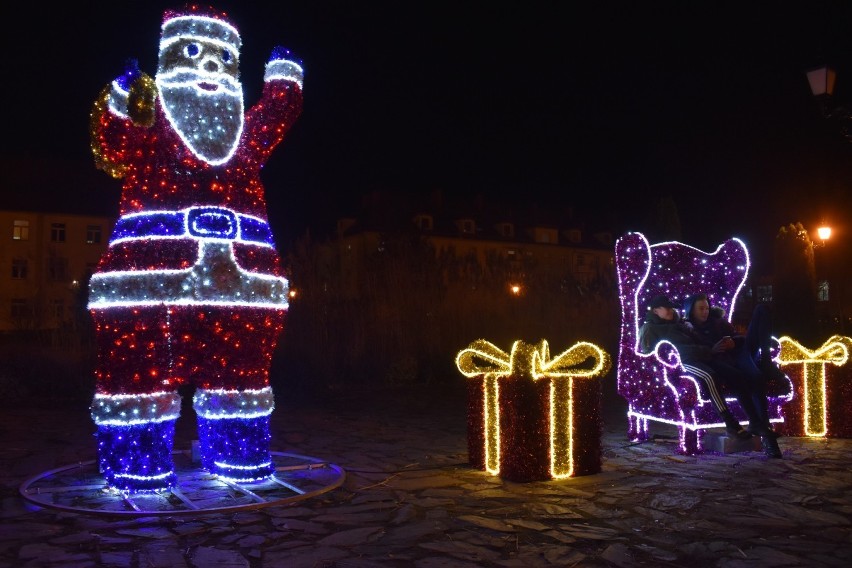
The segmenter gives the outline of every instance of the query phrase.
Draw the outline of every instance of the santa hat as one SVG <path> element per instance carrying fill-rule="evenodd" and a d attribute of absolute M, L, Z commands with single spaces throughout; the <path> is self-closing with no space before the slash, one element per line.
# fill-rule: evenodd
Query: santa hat
<path fill-rule="evenodd" d="M 168 10 L 164 13 L 160 44 L 161 49 L 178 40 L 188 38 L 219 43 L 234 50 L 238 54 L 241 47 L 241 41 L 238 30 L 227 20 L 227 14 L 209 7 L 194 5 L 188 5 L 182 10 Z"/>

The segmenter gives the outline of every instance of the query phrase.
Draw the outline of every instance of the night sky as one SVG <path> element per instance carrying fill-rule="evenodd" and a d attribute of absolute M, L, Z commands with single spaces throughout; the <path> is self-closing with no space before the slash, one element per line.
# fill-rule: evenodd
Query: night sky
<path fill-rule="evenodd" d="M 575 3 L 565 2 L 220 2 L 212 4 L 227 11 L 243 36 L 241 67 L 247 106 L 254 103 L 261 89 L 263 67 L 274 45 L 284 45 L 305 61 L 305 104 L 302 116 L 271 158 L 264 173 L 272 221 L 283 244 L 310 228 L 320 233 L 341 213 L 353 210 L 368 191 L 399 193 L 442 190 L 446 196 L 467 198 L 479 195 L 517 207 L 533 204 L 558 212 L 573 207 L 577 212 L 615 222 L 617 229 L 641 229 L 661 197 L 671 196 L 679 208 L 685 242 L 704 248 L 738 235 L 757 250 L 770 245 L 779 226 L 799 220 L 811 227 L 824 218 L 841 230 L 849 222 L 852 145 L 822 116 L 804 75 L 807 70 L 828 62 L 838 69 L 837 101 L 852 101 L 852 4 L 845 2 L 616 2 Z M 5 105 L 3 160 L 53 164 L 33 177 L 57 171 L 80 172 L 85 181 L 60 192 L 73 201 L 117 202 L 118 183 L 94 168 L 88 146 L 88 119 L 92 103 L 103 86 L 121 72 L 126 58 L 137 57 L 143 70 L 154 75 L 162 11 L 182 3 L 156 2 L 76 2 L 57 9 L 33 2 L 10 9 L 3 34 Z M 13 205 L 9 180 L 22 183 L 11 165 L 4 172 L 3 200 Z M 34 186 L 24 191 L 59 200 L 58 192 Z"/>

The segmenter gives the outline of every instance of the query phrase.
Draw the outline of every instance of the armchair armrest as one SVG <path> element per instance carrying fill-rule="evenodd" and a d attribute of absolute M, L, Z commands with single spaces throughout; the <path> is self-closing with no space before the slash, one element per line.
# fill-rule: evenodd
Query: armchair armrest
<path fill-rule="evenodd" d="M 701 398 L 698 380 L 689 373 L 683 366 L 679 352 L 675 345 L 668 341 L 663 340 L 656 345 L 653 355 L 664 368 L 668 384 L 681 408 L 693 408 Z"/>
<path fill-rule="evenodd" d="M 662 340 L 656 345 L 653 353 L 656 359 L 664 366 L 670 369 L 678 369 L 682 367 L 681 359 L 677 348 L 670 342 L 666 340 Z"/>

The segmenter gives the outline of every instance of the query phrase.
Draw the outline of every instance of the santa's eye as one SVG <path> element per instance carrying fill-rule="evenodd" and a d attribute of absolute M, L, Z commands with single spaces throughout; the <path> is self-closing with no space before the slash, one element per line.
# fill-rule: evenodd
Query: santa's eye
<path fill-rule="evenodd" d="M 221 57 L 223 62 L 227 63 L 231 61 L 231 54 L 229 50 L 225 49 L 222 50 L 222 55 Z"/>
<path fill-rule="evenodd" d="M 200 51 L 198 44 L 194 43 L 188 43 L 184 48 L 184 53 L 187 57 L 191 58 L 195 58 L 199 55 Z"/>

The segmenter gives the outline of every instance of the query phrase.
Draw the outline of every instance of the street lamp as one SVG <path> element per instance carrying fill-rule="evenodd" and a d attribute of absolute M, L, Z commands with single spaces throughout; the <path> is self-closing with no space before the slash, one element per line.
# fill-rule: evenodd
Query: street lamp
<path fill-rule="evenodd" d="M 812 93 L 819 103 L 824 117 L 836 122 L 846 141 L 852 142 L 852 112 L 844 106 L 837 103 L 835 96 L 835 90 L 837 75 L 835 70 L 827 65 L 807 71 L 807 77 Z M 846 261 L 830 265 L 830 270 L 835 276 L 834 281 L 835 285 L 831 301 L 840 317 L 835 319 L 839 324 L 839 333 L 844 333 L 848 323 L 845 314 L 845 306 L 842 298 L 844 289 L 848 282 L 848 269 Z M 817 229 L 817 234 L 821 242 L 820 247 L 825 247 L 827 240 L 833 235 L 830 227 L 823 225 Z M 829 299 L 829 283 L 827 279 L 819 282 L 818 298 L 828 303 Z"/>
<path fill-rule="evenodd" d="M 817 228 L 817 234 L 822 243 L 823 246 L 825 246 L 825 241 L 827 241 L 831 236 L 832 231 L 831 226 L 823 225 Z"/>
<path fill-rule="evenodd" d="M 818 100 L 825 118 L 834 120 L 839 124 L 843 136 L 852 142 L 852 113 L 842 105 L 837 105 L 834 100 L 834 93 L 837 76 L 836 70 L 829 66 L 825 65 L 806 72 L 807 77 L 812 93 Z"/>
<path fill-rule="evenodd" d="M 807 76 L 813 95 L 817 97 L 829 97 L 833 96 L 836 79 L 836 71 L 832 68 L 827 66 L 823 66 L 807 72 Z"/>

